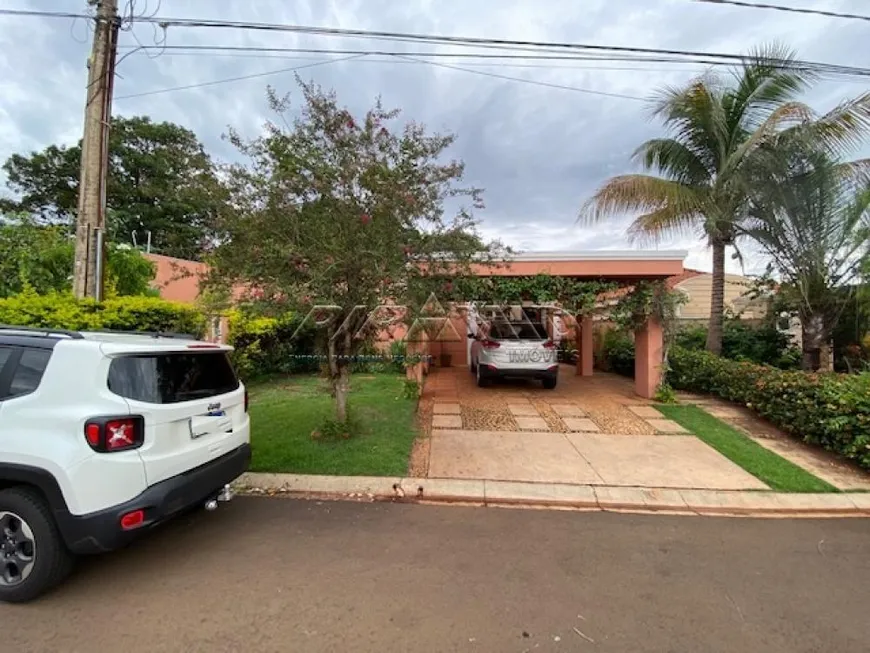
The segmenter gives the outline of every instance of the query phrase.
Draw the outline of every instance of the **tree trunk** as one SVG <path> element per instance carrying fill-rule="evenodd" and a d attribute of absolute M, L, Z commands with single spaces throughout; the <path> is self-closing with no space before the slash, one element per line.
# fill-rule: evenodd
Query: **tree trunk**
<path fill-rule="evenodd" d="M 340 364 L 338 377 L 334 381 L 335 408 L 336 410 L 336 420 L 341 423 L 347 423 L 347 401 L 349 390 L 349 364 Z"/>
<path fill-rule="evenodd" d="M 721 241 L 715 239 L 712 243 L 713 257 L 713 264 L 711 294 L 711 307 L 706 346 L 707 351 L 720 356 L 722 349 L 723 321 L 724 317 L 725 244 Z"/>
<path fill-rule="evenodd" d="M 333 393 L 335 398 L 336 420 L 342 424 L 346 423 L 348 418 L 347 403 L 350 386 L 350 360 L 352 341 L 351 329 L 345 328 L 343 333 L 332 342 L 332 350 L 340 349 L 341 360 L 336 362 L 337 372 L 333 377 Z"/>
<path fill-rule="evenodd" d="M 816 314 L 801 317 L 802 337 L 802 369 L 806 371 L 815 371 L 819 369 L 821 362 L 821 350 L 826 341 L 825 338 L 824 319 L 822 315 Z"/>

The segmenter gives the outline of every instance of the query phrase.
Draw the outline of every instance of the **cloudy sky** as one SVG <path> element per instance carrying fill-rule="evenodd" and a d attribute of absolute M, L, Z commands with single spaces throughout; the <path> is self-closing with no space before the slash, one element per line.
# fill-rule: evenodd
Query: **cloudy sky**
<path fill-rule="evenodd" d="M 221 137 L 230 126 L 247 136 L 255 136 L 269 115 L 264 92 L 268 83 L 280 91 L 295 91 L 292 67 L 319 64 L 297 72 L 333 89 L 351 110 L 361 114 L 379 94 L 387 106 L 401 107 L 406 117 L 459 135 L 452 154 L 466 162 L 468 181 L 485 188 L 486 209 L 479 213 L 484 233 L 522 250 L 623 249 L 637 246 L 624 238 L 630 215 L 591 227 L 574 224 L 579 207 L 608 176 L 635 171 L 629 155 L 643 140 L 662 134 L 644 102 L 531 84 L 383 56 L 320 64 L 338 56 L 319 54 L 226 55 L 138 51 L 119 63 L 114 112 L 176 122 L 194 130 L 217 161 L 232 161 L 237 155 Z M 829 18 L 679 0 L 309 0 L 162 0 L 135 0 L 135 12 L 175 18 L 219 19 L 524 40 L 573 42 L 738 53 L 777 39 L 794 48 L 802 59 L 870 68 L 870 22 Z M 74 143 L 80 136 L 90 32 L 85 20 L 0 17 L 0 159 L 55 143 Z M 644 98 L 663 85 L 684 83 L 704 70 L 696 64 L 553 62 L 474 62 L 449 60 L 445 63 L 491 74 Z M 359 39 L 233 30 L 172 27 L 166 35 L 166 44 L 455 52 L 459 49 Z M 840 79 L 820 82 L 805 98 L 816 110 L 827 110 L 843 99 L 868 90 L 867 82 Z M 2 8 L 84 12 L 87 0 L 3 0 Z M 701 242 L 675 236 L 658 244 L 659 249 L 689 249 L 688 266 L 709 270 L 711 257 Z M 778 0 L 780 4 L 870 14 L 870 0 Z M 140 24 L 120 35 L 122 56 L 139 43 L 152 46 L 159 37 L 151 25 Z M 126 96 L 235 77 L 275 72 L 250 79 L 135 97 Z M 756 256 L 747 262 L 747 272 L 760 271 L 764 264 Z"/>

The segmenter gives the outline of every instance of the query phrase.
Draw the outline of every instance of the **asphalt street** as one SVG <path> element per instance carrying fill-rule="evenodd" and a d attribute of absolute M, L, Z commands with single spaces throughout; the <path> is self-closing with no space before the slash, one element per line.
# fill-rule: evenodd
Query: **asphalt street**
<path fill-rule="evenodd" d="M 64 585 L 32 605 L 0 605 L 1 651 L 103 652 L 236 651 L 493 651 L 738 652 L 863 651 L 870 649 L 870 519 L 770 520 L 274 499 L 240 498 L 212 513 L 199 513 L 176 521 L 122 552 L 85 560 Z"/>

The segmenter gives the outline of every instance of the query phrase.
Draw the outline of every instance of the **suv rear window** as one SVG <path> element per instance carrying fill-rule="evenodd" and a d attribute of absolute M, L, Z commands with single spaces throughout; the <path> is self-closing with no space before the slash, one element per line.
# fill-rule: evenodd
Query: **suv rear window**
<path fill-rule="evenodd" d="M 110 365 L 108 377 L 109 391 L 126 398 L 156 404 L 168 404 L 194 400 L 225 394 L 236 390 L 240 384 L 225 353 L 215 353 L 169 353 L 125 356 L 114 359 Z"/>
<path fill-rule="evenodd" d="M 492 324 L 490 332 L 490 337 L 501 340 L 512 340 L 516 339 L 525 340 L 535 340 L 546 339 L 546 330 L 542 324 L 533 324 L 528 322 L 520 323 L 513 323 L 497 322 Z"/>

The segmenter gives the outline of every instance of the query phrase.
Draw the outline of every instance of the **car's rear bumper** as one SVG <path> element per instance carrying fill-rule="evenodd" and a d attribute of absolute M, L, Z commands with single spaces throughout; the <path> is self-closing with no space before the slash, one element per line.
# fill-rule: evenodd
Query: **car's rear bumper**
<path fill-rule="evenodd" d="M 553 378 L 557 376 L 559 367 L 556 363 L 545 368 L 515 367 L 497 367 L 491 364 L 480 363 L 480 374 L 482 378 L 525 378 L 538 379 Z"/>
<path fill-rule="evenodd" d="M 251 446 L 246 443 L 232 451 L 206 464 L 151 486 L 132 500 L 97 512 L 84 515 L 57 514 L 59 528 L 68 548 L 74 553 L 81 554 L 106 552 L 122 547 L 150 528 L 189 508 L 204 502 L 247 470 L 251 457 Z M 145 511 L 145 520 L 141 526 L 131 530 L 123 530 L 120 525 L 121 516 L 140 509 Z"/>

